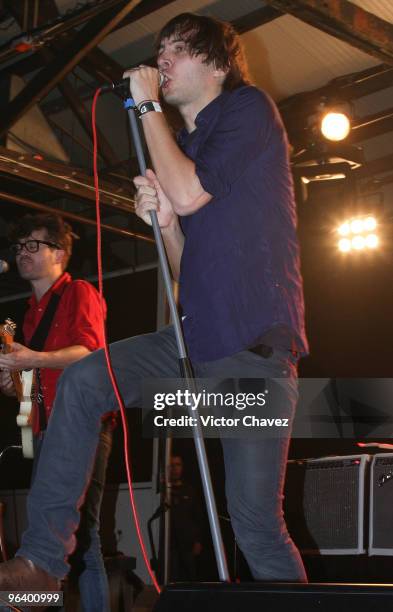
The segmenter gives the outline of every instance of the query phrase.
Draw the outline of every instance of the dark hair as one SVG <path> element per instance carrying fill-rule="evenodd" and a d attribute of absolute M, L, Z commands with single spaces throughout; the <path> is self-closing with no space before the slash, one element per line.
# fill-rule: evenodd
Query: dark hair
<path fill-rule="evenodd" d="M 71 256 L 73 239 L 71 226 L 62 219 L 59 215 L 42 213 L 43 214 L 32 215 L 28 214 L 23 217 L 17 222 L 10 226 L 8 233 L 8 238 L 11 243 L 15 243 L 22 238 L 27 238 L 34 230 L 45 230 L 47 235 L 48 240 L 59 246 L 66 253 L 63 262 L 63 269 L 65 269 Z"/>
<path fill-rule="evenodd" d="M 213 65 L 218 69 L 228 70 L 224 83 L 224 89 L 232 90 L 242 85 L 249 83 L 248 69 L 239 35 L 230 23 L 217 20 L 211 17 L 201 16 L 190 13 L 182 13 L 171 20 L 164 26 L 158 35 L 156 46 L 157 51 L 163 39 L 168 38 L 175 35 L 186 42 L 191 55 L 205 55 L 204 63 Z"/>

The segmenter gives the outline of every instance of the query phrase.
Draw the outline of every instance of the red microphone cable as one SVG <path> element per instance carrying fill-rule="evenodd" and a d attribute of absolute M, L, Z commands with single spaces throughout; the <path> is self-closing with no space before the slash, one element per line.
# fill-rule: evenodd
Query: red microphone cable
<path fill-rule="evenodd" d="M 129 431 L 126 417 L 124 404 L 113 369 L 107 341 L 105 322 L 105 311 L 103 290 L 102 269 L 101 233 L 100 199 L 97 161 L 98 145 L 96 125 L 96 106 L 101 90 L 100 88 L 95 91 L 92 106 L 93 157 L 93 166 L 95 193 L 97 233 L 97 256 L 98 280 L 100 300 L 105 343 L 104 348 L 105 356 L 109 375 L 118 404 L 121 416 L 123 431 L 123 438 L 125 453 L 125 462 L 132 512 L 134 519 L 138 539 L 145 564 L 154 586 L 158 594 L 162 591 L 150 566 L 146 549 L 141 531 L 140 522 L 137 510 L 132 483 L 132 476 L 131 461 L 129 451 Z"/>

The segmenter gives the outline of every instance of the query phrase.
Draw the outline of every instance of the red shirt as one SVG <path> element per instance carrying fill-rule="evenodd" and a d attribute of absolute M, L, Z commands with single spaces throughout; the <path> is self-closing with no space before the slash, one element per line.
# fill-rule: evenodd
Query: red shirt
<path fill-rule="evenodd" d="M 91 284 L 83 280 L 72 281 L 71 276 L 65 272 L 59 277 L 38 302 L 33 294 L 29 301 L 29 308 L 25 316 L 23 327 L 25 342 L 28 345 L 37 327 L 53 293 L 63 293 L 53 319 L 48 336 L 43 347 L 43 351 L 52 351 L 76 345 L 82 345 L 91 352 L 104 346 L 104 338 L 100 301 L 98 292 Z M 49 418 L 55 397 L 57 381 L 63 371 L 59 369 L 40 368 L 42 391 L 47 418 Z M 38 411 L 34 411 L 33 433 L 38 433 Z"/>

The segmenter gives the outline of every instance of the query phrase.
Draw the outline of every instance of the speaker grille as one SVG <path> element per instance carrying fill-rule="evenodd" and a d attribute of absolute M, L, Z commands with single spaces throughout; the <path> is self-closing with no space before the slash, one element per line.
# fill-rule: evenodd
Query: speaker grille
<path fill-rule="evenodd" d="M 372 462 L 371 470 L 370 503 L 370 512 L 369 555 L 393 555 L 393 535 L 392 520 L 393 498 L 393 454 L 387 453 L 375 455 Z"/>
<path fill-rule="evenodd" d="M 336 554 L 360 554 L 365 553 L 363 531 L 365 473 L 368 455 L 335 457 L 289 462 L 287 474 L 285 511 L 288 528 L 295 542 L 303 553 Z"/>

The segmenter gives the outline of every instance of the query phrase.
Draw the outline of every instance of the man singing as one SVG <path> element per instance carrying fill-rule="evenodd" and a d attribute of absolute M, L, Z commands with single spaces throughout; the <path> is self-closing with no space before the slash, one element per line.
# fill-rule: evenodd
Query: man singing
<path fill-rule="evenodd" d="M 199 378 L 259 378 L 269 393 L 269 408 L 292 421 L 297 397 L 296 364 L 298 357 L 307 352 L 293 189 L 288 159 L 288 144 L 283 125 L 274 104 L 264 93 L 249 85 L 239 38 L 229 24 L 190 14 L 181 14 L 169 22 L 158 36 L 158 69 L 162 76 L 162 97 L 180 111 L 185 126 L 175 140 L 159 104 L 159 77 L 157 69 L 143 66 L 127 72 L 134 101 L 137 106 L 154 170 L 134 180 L 137 190 L 136 213 L 149 224 L 149 211 L 156 209 L 174 278 L 179 280 L 185 339 L 195 375 Z M 79 519 L 78 507 L 92 466 L 103 412 L 116 406 L 103 355 L 101 350 L 68 368 L 61 377 L 54 410 L 42 450 L 42 459 L 29 500 L 30 520 L 17 558 L 0 567 L 0 590 L 11 590 L 23 584 L 25 589 L 54 588 L 68 570 L 66 559 L 72 550 Z M 243 551 L 255 579 L 267 581 L 307 581 L 301 558 L 287 531 L 282 512 L 282 498 L 290 431 L 284 436 L 259 439 L 233 438 L 223 439 L 228 509 L 238 544 Z M 169 327 L 159 332 L 127 339 L 112 345 L 111 354 L 126 406 L 136 406 L 141 404 L 141 382 L 144 377 L 179 377 L 178 360 L 173 329 Z"/>

